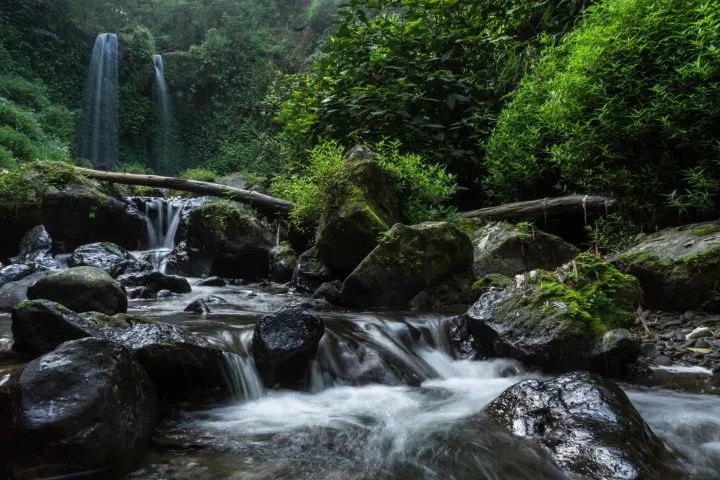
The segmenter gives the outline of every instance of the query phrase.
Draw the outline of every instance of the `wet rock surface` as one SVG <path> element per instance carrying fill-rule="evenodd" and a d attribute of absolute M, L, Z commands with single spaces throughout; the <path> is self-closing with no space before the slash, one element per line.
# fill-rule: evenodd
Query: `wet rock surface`
<path fill-rule="evenodd" d="M 162 290 L 167 290 L 174 293 L 189 293 L 192 289 L 187 279 L 181 276 L 164 274 L 157 271 L 148 271 L 150 272 L 130 273 L 119 276 L 116 281 L 128 289 L 141 287 L 140 297 L 145 298 L 154 298 Z"/>
<path fill-rule="evenodd" d="M 44 354 L 67 340 L 88 337 L 96 337 L 116 342 L 131 351 L 147 371 L 163 395 L 174 395 L 209 388 L 225 388 L 222 373 L 223 360 L 221 352 L 200 336 L 191 333 L 180 327 L 135 316 L 122 314 L 109 316 L 94 312 L 78 314 L 53 302 L 45 300 L 36 300 L 23 303 L 13 310 L 12 326 L 15 342 L 13 350 L 32 355 Z"/>
<path fill-rule="evenodd" d="M 555 268 L 571 260 L 580 253 L 578 249 L 557 236 L 540 231 L 529 224 L 513 225 L 503 222 L 492 222 L 486 224 L 482 224 L 470 235 L 474 249 L 473 271 L 479 279 L 487 275 L 500 275 L 511 276 L 531 270 L 541 268 L 546 270 Z"/>
<path fill-rule="evenodd" d="M 51 271 L 42 271 L 24 277 L 20 280 L 7 283 L 0 287 L 0 311 L 10 312 L 18 303 L 28 299 L 27 292 L 28 288 L 33 285 L 39 280 L 46 277 L 52 273 Z"/>
<path fill-rule="evenodd" d="M 298 262 L 297 254 L 288 242 L 283 242 L 273 247 L 270 251 L 270 270 L 269 275 L 271 280 L 278 282 L 287 282 L 291 279 Z"/>
<path fill-rule="evenodd" d="M 646 293 L 644 304 L 647 308 L 675 311 L 695 308 L 705 305 L 716 311 L 720 309 L 716 288 L 720 273 L 720 221 L 687 225 L 668 229 L 647 236 L 636 245 L 625 251 L 612 257 L 611 261 L 621 269 L 637 277 Z"/>
<path fill-rule="evenodd" d="M 309 293 L 313 292 L 324 283 L 332 281 L 336 279 L 335 275 L 327 265 L 317 258 L 316 252 L 316 248 L 311 248 L 300 255 L 298 259 L 296 267 L 293 274 L 293 283 L 299 291 Z"/>
<path fill-rule="evenodd" d="M 62 304 L 76 312 L 95 311 L 108 314 L 123 313 L 127 311 L 127 295 L 121 284 L 116 281 L 106 272 L 94 267 L 75 267 L 63 271 L 55 272 L 39 280 L 27 289 L 27 298 L 32 299 L 48 299 Z"/>
<path fill-rule="evenodd" d="M 458 293 L 461 300 L 463 287 L 467 288 L 472 281 L 472 245 L 469 238 L 454 226 L 445 222 L 427 222 L 416 225 L 408 226 L 396 224 L 385 235 L 380 243 L 344 281 L 342 289 L 342 299 L 346 305 L 354 308 L 397 307 L 405 306 L 419 291 L 440 288 L 444 285 L 453 285 L 448 289 Z"/>
<path fill-rule="evenodd" d="M 75 249 L 68 259 L 68 263 L 69 267 L 88 266 L 98 268 L 105 271 L 114 278 L 124 274 L 136 273 L 150 271 L 153 269 L 152 265 L 148 262 L 138 259 L 130 253 L 121 247 L 109 242 L 100 242 L 96 243 L 84 245 Z"/>
<path fill-rule="evenodd" d="M 20 374 L 15 387 L 14 438 L 12 444 L 12 469 L 17 478 L 47 478 L 96 470 L 98 475 L 113 476 L 128 468 L 142 454 L 150 439 L 157 417 L 157 397 L 155 387 L 145 371 L 128 350 L 115 343 L 95 338 L 87 338 L 64 343 L 55 350 L 27 364 Z"/>
<path fill-rule="evenodd" d="M 43 225 L 37 225 L 26 232 L 23 236 L 20 242 L 18 255 L 10 259 L 13 263 L 31 266 L 34 271 L 55 268 L 56 264 L 51 254 L 53 246 L 53 242 L 51 237 Z"/>
<path fill-rule="evenodd" d="M 304 386 L 308 365 L 316 354 L 319 342 L 324 333 L 324 325 L 321 319 L 299 307 L 286 307 L 276 312 L 268 315 L 258 321 L 253 334 L 252 345 L 252 352 L 259 371 L 265 383 L 269 386 L 280 386 L 286 388 L 296 388 Z"/>
<path fill-rule="evenodd" d="M 621 373 L 626 364 L 633 362 L 639 353 L 639 340 L 625 328 L 634 326 L 635 315 L 634 308 L 641 300 L 641 291 L 634 278 L 621 274 L 611 266 L 588 254 L 581 254 L 575 261 L 553 272 L 535 271 L 516 279 L 515 283 L 506 289 L 487 292 L 462 316 L 453 321 L 452 336 L 458 350 L 481 358 L 486 356 L 509 357 L 517 359 L 528 365 L 552 371 L 566 371 L 580 369 L 593 369 L 605 374 Z"/>
<path fill-rule="evenodd" d="M 589 373 L 570 373 L 549 381 L 527 380 L 510 387 L 487 407 L 486 412 L 516 436 L 533 438 L 551 453 L 557 464 L 565 470 L 589 479 L 652 480 L 660 477 L 659 465 L 666 452 L 662 443 L 653 433 L 622 390 L 615 384 Z"/>

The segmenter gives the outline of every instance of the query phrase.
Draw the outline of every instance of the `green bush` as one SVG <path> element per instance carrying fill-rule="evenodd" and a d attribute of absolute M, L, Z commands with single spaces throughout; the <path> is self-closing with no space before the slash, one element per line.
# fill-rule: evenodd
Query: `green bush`
<path fill-rule="evenodd" d="M 49 101 L 46 96 L 44 90 L 39 84 L 31 82 L 24 78 L 16 76 L 0 75 L 0 95 L 20 105 L 26 106 L 38 111 L 44 109 L 49 105 Z"/>
<path fill-rule="evenodd" d="M 275 177 L 272 190 L 277 195 L 293 202 L 294 207 L 290 214 L 291 222 L 297 227 L 306 231 L 315 228 L 321 215 L 327 204 L 347 187 L 348 181 L 346 163 L 343 159 L 344 149 L 337 141 L 330 140 L 322 142 L 311 150 L 308 163 L 292 173 Z M 445 205 L 450 196 L 455 192 L 455 177 L 447 173 L 442 166 L 425 163 L 418 154 L 401 154 L 399 141 L 382 140 L 371 147 L 377 154 L 375 162 L 392 177 L 396 187 L 404 195 L 404 215 L 410 223 L 449 218 L 455 211 Z"/>
<path fill-rule="evenodd" d="M 180 177 L 191 180 L 195 180 L 209 182 L 215 182 L 218 176 L 217 172 L 211 169 L 207 168 L 198 167 L 185 170 L 180 175 Z"/>
<path fill-rule="evenodd" d="M 668 200 L 691 214 L 715 209 L 720 157 L 720 101 L 720 0 L 605 0 L 588 9 L 584 22 L 558 45 L 549 48 L 522 82 L 501 114 L 496 128 L 487 145 L 486 167 L 489 173 L 484 185 L 494 200 L 511 201 L 575 192 L 613 195 L 621 199 L 636 219 L 647 225 L 668 221 L 675 214 L 668 207 Z"/>
<path fill-rule="evenodd" d="M 0 168 L 13 168 L 16 164 L 16 160 L 13 155 L 11 151 L 4 146 L 0 145 Z"/>
<path fill-rule="evenodd" d="M 24 109 L 15 103 L 0 96 L 0 125 L 9 127 L 35 139 L 39 138 L 42 134 L 41 128 L 34 113 Z"/>

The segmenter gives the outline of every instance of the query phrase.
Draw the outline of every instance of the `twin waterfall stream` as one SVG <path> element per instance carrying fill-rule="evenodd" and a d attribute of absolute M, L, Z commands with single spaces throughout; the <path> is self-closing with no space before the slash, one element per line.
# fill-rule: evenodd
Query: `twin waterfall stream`
<path fill-rule="evenodd" d="M 326 330 L 307 378 L 305 392 L 264 389 L 250 351 L 254 325 L 259 318 L 286 305 L 310 301 L 290 290 L 272 290 L 255 284 L 221 287 L 194 286 L 192 294 L 164 299 L 131 301 L 131 311 L 181 326 L 206 337 L 226 352 L 227 380 L 235 396 L 230 403 L 179 408 L 161 423 L 145 463 L 128 478 L 148 480 L 232 479 L 253 480 L 280 478 L 305 479 L 389 479 L 526 480 L 574 478 L 556 468 L 547 454 L 530 441 L 514 437 L 486 418 L 482 409 L 508 387 L 526 378 L 542 378 L 511 360 L 472 361 L 455 358 L 447 333 L 451 315 L 398 312 L 350 312 L 339 309 L 326 309 L 313 312 L 325 321 Z M 715 396 L 623 385 L 631 400 L 652 428 L 678 455 L 687 478 L 705 479 L 716 478 L 720 469 L 720 403 Z M 179 200 L 150 199 L 146 203 L 149 220 L 148 238 L 152 240 L 159 270 L 173 243 L 184 204 Z M 191 315 L 182 311 L 193 298 L 211 296 L 223 298 L 207 315 Z"/>

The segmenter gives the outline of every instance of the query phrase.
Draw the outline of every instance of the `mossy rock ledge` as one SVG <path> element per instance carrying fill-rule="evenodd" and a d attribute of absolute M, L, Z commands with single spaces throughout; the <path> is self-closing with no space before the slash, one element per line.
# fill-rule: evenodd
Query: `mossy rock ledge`
<path fill-rule="evenodd" d="M 445 291 L 454 292 L 456 297 L 463 298 L 465 290 L 469 291 L 473 278 L 471 269 L 472 263 L 472 246 L 469 237 L 452 224 L 445 222 L 426 222 L 410 226 L 395 224 L 382 238 L 378 245 L 344 281 L 341 293 L 343 303 L 354 308 L 403 307 L 416 295 L 422 291 L 430 293 Z"/>
<path fill-rule="evenodd" d="M 372 159 L 352 164 L 345 170 L 339 173 L 344 178 L 338 178 L 339 191 L 322 214 L 317 231 L 315 244 L 317 251 L 317 258 L 340 275 L 344 276 L 351 272 L 378 243 L 378 237 L 395 223 L 401 220 L 401 201 L 399 193 L 395 188 L 391 178 Z"/>
<path fill-rule="evenodd" d="M 638 340 L 627 330 L 635 322 L 635 309 L 642 301 L 642 289 L 635 277 L 622 273 L 592 254 L 584 253 L 554 271 L 535 270 L 523 275 L 516 276 L 512 284 L 503 290 L 496 290 L 484 293 L 466 314 L 453 320 L 452 335 L 454 343 L 459 350 L 477 357 L 499 356 L 516 358 L 526 364 L 551 371 L 591 370 L 609 374 L 621 371 L 626 364 L 635 360 L 639 352 Z"/>
<path fill-rule="evenodd" d="M 688 225 L 667 229 L 647 236 L 636 245 L 613 257 L 609 260 L 620 269 L 637 277 L 645 293 L 644 306 L 669 311 L 681 311 L 705 305 L 717 311 L 720 304 L 720 221 L 715 221 Z"/>

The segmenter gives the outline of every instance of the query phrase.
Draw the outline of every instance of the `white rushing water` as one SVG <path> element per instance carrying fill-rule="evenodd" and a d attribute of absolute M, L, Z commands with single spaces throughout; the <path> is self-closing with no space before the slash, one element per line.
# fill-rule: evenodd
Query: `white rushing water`
<path fill-rule="evenodd" d="M 209 336 L 227 351 L 228 378 L 235 391 L 236 401 L 210 408 L 183 412 L 160 427 L 159 441 L 184 446 L 182 450 L 156 452 L 133 478 L 190 480 L 195 478 L 242 479 L 390 479 L 523 480 L 572 478 L 554 466 L 548 455 L 531 440 L 516 438 L 485 417 L 483 408 L 507 388 L 521 380 L 538 376 L 511 360 L 473 361 L 454 358 L 446 332 L 447 316 L 429 314 L 318 312 L 327 327 L 307 380 L 307 392 L 264 389 L 250 354 L 253 326 L 259 316 L 298 299 L 292 295 L 269 295 L 246 288 L 201 289 L 195 295 L 216 294 L 229 301 L 204 317 L 171 315 L 175 307 L 154 307 L 163 318 Z M 720 397 L 626 387 L 629 396 L 654 431 L 677 456 L 684 475 L 663 478 L 713 479 L 720 470 Z"/>
<path fill-rule="evenodd" d="M 188 200 L 177 198 L 165 198 L 153 197 L 145 200 L 146 245 L 147 251 L 136 252 L 137 255 L 146 258 L 153 265 L 154 269 L 164 273 L 168 256 L 175 246 L 175 239 L 182 220 L 182 214 Z"/>

